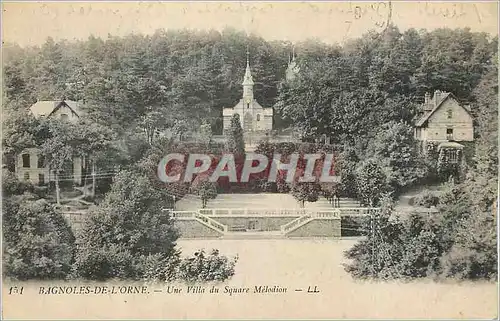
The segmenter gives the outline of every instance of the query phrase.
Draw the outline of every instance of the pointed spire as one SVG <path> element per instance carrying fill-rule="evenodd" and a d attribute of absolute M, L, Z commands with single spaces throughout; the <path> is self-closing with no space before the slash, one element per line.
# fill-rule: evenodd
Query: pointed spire
<path fill-rule="evenodd" d="M 254 85 L 253 79 L 251 74 L 249 62 L 249 55 L 248 44 L 247 46 L 247 53 L 246 51 L 247 57 L 247 62 L 244 79 L 242 86 L 249 85 Z"/>
<path fill-rule="evenodd" d="M 246 57 L 247 55 L 247 68 L 249 68 L 249 47 L 247 43 Z"/>

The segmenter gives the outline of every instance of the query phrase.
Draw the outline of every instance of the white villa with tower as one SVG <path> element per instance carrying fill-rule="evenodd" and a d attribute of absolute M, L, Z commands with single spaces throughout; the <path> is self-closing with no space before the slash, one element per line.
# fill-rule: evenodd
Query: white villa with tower
<path fill-rule="evenodd" d="M 231 120 L 234 115 L 238 116 L 243 130 L 243 134 L 247 151 L 252 151 L 261 140 L 266 139 L 273 142 L 291 142 L 298 141 L 298 137 L 291 135 L 273 135 L 273 122 L 274 112 L 273 107 L 261 106 L 254 96 L 254 81 L 251 72 L 249 57 L 249 53 L 247 50 L 247 62 L 242 84 L 243 88 L 243 94 L 240 100 L 235 106 L 227 108 L 223 108 L 223 126 L 224 136 L 231 123 Z M 295 58 L 295 54 L 289 62 L 286 74 L 287 81 L 291 81 L 299 70 Z M 223 141 L 226 138 L 222 137 Z"/>
<path fill-rule="evenodd" d="M 264 107 L 259 104 L 255 98 L 253 89 L 254 83 L 250 68 L 248 53 L 247 51 L 247 63 L 244 77 L 242 85 L 243 87 L 243 95 L 239 102 L 232 108 L 223 108 L 223 122 L 224 132 L 229 128 L 232 116 L 234 115 L 238 115 L 243 129 L 245 133 L 254 132 L 265 132 L 273 129 L 273 107 Z"/>

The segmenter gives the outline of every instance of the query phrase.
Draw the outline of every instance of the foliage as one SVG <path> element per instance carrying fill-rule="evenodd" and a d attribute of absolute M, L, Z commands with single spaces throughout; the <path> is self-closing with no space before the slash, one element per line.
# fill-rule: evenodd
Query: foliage
<path fill-rule="evenodd" d="M 32 196 L 26 195 L 4 198 L 3 211 L 4 263 L 4 274 L 9 277 L 22 280 L 31 279 L 64 279 L 69 275 L 73 258 L 74 244 L 74 236 L 62 215 L 54 209 L 54 207 L 44 200 L 37 200 Z"/>
<path fill-rule="evenodd" d="M 227 139 L 227 150 L 232 153 L 236 155 L 243 155 L 245 151 L 245 145 L 243 135 L 243 130 L 241 126 L 240 120 L 238 115 L 234 115 L 231 119 L 230 127 L 228 129 L 226 134 L 228 138 Z"/>
<path fill-rule="evenodd" d="M 201 126 L 200 133 L 202 142 L 208 146 L 209 146 L 212 141 L 213 135 L 212 129 L 210 124 L 206 122 L 204 122 Z"/>
<path fill-rule="evenodd" d="M 418 152 L 416 143 L 413 137 L 413 127 L 405 123 L 392 121 L 386 124 L 379 130 L 369 147 L 368 154 L 377 159 L 383 164 L 387 177 L 387 182 L 395 191 L 399 191 L 403 188 L 410 186 L 427 175 L 427 169 L 423 160 Z"/>
<path fill-rule="evenodd" d="M 429 208 L 433 206 L 437 206 L 439 203 L 439 196 L 435 193 L 431 191 L 425 191 L 417 195 L 413 200 L 413 205 L 417 206 L 421 206 Z"/>
<path fill-rule="evenodd" d="M 386 176 L 377 160 L 373 159 L 368 159 L 368 160 L 361 162 L 359 166 L 356 170 L 356 180 L 358 197 L 363 204 L 370 206 L 377 206 L 379 200 L 383 193 L 391 191 L 388 185 Z"/>
<path fill-rule="evenodd" d="M 219 254 L 220 251 L 213 249 L 208 256 L 204 250 L 198 250 L 193 256 L 185 258 L 181 261 L 178 270 L 178 279 L 191 283 L 196 282 L 219 281 L 225 281 L 234 275 L 234 268 L 238 259 L 237 257 L 230 259 Z"/>
<path fill-rule="evenodd" d="M 191 187 L 192 192 L 199 196 L 202 202 L 202 208 L 206 207 L 208 200 L 217 198 L 217 188 L 215 183 L 208 181 L 208 176 L 198 175 Z"/>
<path fill-rule="evenodd" d="M 443 278 L 474 279 L 480 278 L 495 280 L 497 275 L 496 212 L 492 206 L 483 207 L 483 200 L 477 201 L 475 195 L 471 194 L 466 187 L 473 182 L 467 181 L 457 185 L 452 181 L 445 185 L 443 191 L 439 195 L 438 206 L 440 213 L 431 215 L 414 213 L 405 218 L 398 217 L 383 224 L 377 224 L 376 215 L 367 229 L 368 233 L 367 239 L 361 241 L 345 253 L 352 261 L 346 266 L 346 270 L 356 277 L 367 278 L 409 278 L 434 276 Z M 388 212 L 396 215 L 391 208 Z"/>
<path fill-rule="evenodd" d="M 23 181 L 19 181 L 14 173 L 3 167 L 2 172 L 2 196 L 7 197 L 15 195 L 21 195 L 27 192 L 33 192 L 34 188 L 31 184 Z"/>
<path fill-rule="evenodd" d="M 162 205 L 165 201 L 165 195 L 159 190 L 153 187 L 148 177 L 135 171 L 130 170 L 120 172 L 115 178 L 110 192 L 106 194 L 104 201 L 91 211 L 86 219 L 77 239 L 77 252 L 75 266 L 78 276 L 93 279 L 106 279 L 116 277 L 141 278 L 140 271 L 136 266 L 146 256 L 158 254 L 167 259 L 176 254 L 174 247 L 178 235 L 167 212 L 162 210 Z"/>
<path fill-rule="evenodd" d="M 292 185 L 291 193 L 296 200 L 300 202 L 303 208 L 305 202 L 315 202 L 317 201 L 321 191 L 320 185 L 316 183 L 303 183 L 297 182 Z"/>
<path fill-rule="evenodd" d="M 379 278 L 384 279 L 425 277 L 432 274 L 439 264 L 439 256 L 442 252 L 435 226 L 432 221 L 420 214 L 411 214 L 406 220 L 388 220 L 394 208 L 389 197 L 385 196 L 382 199 L 382 211 L 372 216 L 367 228 L 367 238 L 359 242 L 345 253 L 346 257 L 354 260 L 345 266 L 346 270 L 356 277 L 363 278 Z"/>

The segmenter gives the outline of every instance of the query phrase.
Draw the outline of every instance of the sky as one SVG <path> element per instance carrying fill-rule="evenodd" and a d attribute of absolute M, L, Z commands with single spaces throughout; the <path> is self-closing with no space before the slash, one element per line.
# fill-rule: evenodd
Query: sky
<path fill-rule="evenodd" d="M 424 28 L 430 30 L 442 27 L 459 28 L 470 27 L 472 31 L 480 31 L 498 35 L 498 5 L 496 1 L 482 2 L 393 2 L 389 5 L 389 1 L 369 2 L 354 1 L 349 2 L 200 2 L 71 2 L 3 2 L 2 25 L 2 40 L 8 42 L 15 42 L 22 46 L 41 44 L 50 36 L 56 40 L 67 39 L 85 39 L 91 35 L 106 38 L 108 34 L 115 36 L 123 36 L 133 33 L 151 34 L 158 29 L 212 29 L 221 30 L 226 27 L 231 27 L 259 35 L 268 40 L 282 40 L 296 42 L 310 38 L 316 38 L 328 43 L 342 43 L 348 39 L 358 37 L 371 29 L 381 31 L 389 20 L 403 31 L 409 28 Z"/>

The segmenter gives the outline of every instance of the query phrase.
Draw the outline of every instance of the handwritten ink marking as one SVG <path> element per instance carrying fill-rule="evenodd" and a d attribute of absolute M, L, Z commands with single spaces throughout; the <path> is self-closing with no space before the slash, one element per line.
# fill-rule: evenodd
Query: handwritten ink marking
<path fill-rule="evenodd" d="M 478 19 L 479 23 L 483 23 L 482 22 L 481 16 L 476 4 L 473 4 L 474 9 Z"/>

